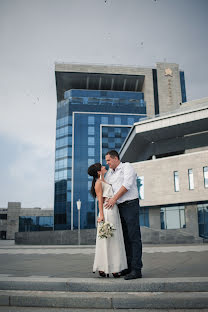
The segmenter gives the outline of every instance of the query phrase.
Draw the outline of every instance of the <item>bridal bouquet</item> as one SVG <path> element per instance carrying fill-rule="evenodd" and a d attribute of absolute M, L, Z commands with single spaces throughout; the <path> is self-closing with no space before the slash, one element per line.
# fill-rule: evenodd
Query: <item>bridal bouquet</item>
<path fill-rule="evenodd" d="M 107 221 L 108 222 L 102 222 L 98 223 L 98 238 L 102 239 L 105 238 L 109 238 L 113 236 L 113 231 L 117 230 L 115 229 L 113 224 Z"/>

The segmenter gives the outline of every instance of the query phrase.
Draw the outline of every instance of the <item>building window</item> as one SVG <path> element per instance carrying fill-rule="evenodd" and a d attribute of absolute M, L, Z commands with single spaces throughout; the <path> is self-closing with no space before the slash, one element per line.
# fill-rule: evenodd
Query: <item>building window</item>
<path fill-rule="evenodd" d="M 95 144 L 95 140 L 94 137 L 88 137 L 88 145 L 94 145 Z"/>
<path fill-rule="evenodd" d="M 56 150 L 56 159 L 67 156 L 67 148 L 61 148 L 63 149 Z"/>
<path fill-rule="evenodd" d="M 72 159 L 70 158 L 68 158 L 68 167 L 70 167 L 71 169 L 72 165 Z"/>
<path fill-rule="evenodd" d="M 95 123 L 95 117 L 93 116 L 88 116 L 88 124 L 90 125 L 94 125 Z"/>
<path fill-rule="evenodd" d="M 115 149 L 115 142 L 109 142 L 108 145 L 109 149 Z"/>
<path fill-rule="evenodd" d="M 55 173 L 55 181 L 64 180 L 62 179 L 67 179 L 67 170 L 61 170 L 56 172 Z"/>
<path fill-rule="evenodd" d="M 139 195 L 139 199 L 144 200 L 144 176 L 139 176 L 141 177 L 137 177 L 137 184 Z"/>
<path fill-rule="evenodd" d="M 72 174 L 72 170 L 70 169 L 68 169 L 67 172 L 67 178 L 71 178 Z"/>
<path fill-rule="evenodd" d="M 189 189 L 192 190 L 194 189 L 194 183 L 193 170 L 192 169 L 188 169 L 188 173 L 189 185 Z"/>
<path fill-rule="evenodd" d="M 173 206 L 171 207 L 162 207 L 160 211 L 161 223 L 161 229 L 173 229 L 184 228 L 186 227 L 185 222 L 185 207 L 183 206 Z"/>
<path fill-rule="evenodd" d="M 115 138 L 115 143 L 122 145 L 121 144 L 121 138 Z"/>
<path fill-rule="evenodd" d="M 53 216 L 22 216 L 20 217 L 19 218 L 19 232 L 38 231 L 46 231 L 53 230 Z"/>
<path fill-rule="evenodd" d="M 128 129 L 123 128 L 122 131 L 121 136 L 122 138 L 126 138 L 126 137 L 128 133 L 130 128 L 126 128 Z"/>
<path fill-rule="evenodd" d="M 107 137 L 108 135 L 108 128 L 106 127 L 102 127 L 102 137 Z"/>
<path fill-rule="evenodd" d="M 0 231 L 0 239 L 6 239 L 6 231 Z"/>
<path fill-rule="evenodd" d="M 114 138 L 115 136 L 115 134 L 113 130 L 114 129 L 110 129 L 109 133 L 108 134 L 109 139 L 110 138 Z"/>
<path fill-rule="evenodd" d="M 93 202 L 94 200 L 94 199 L 90 192 L 88 194 L 88 202 Z"/>
<path fill-rule="evenodd" d="M 71 181 L 67 181 L 67 191 L 71 191 Z"/>
<path fill-rule="evenodd" d="M 201 204 L 198 205 L 198 216 L 199 232 L 199 236 L 203 237 L 204 238 L 208 238 L 208 201 L 207 203 Z"/>
<path fill-rule="evenodd" d="M 178 192 L 179 190 L 179 176 L 178 171 L 174 171 L 174 186 L 175 192 Z"/>
<path fill-rule="evenodd" d="M 72 116 L 70 114 L 68 117 L 67 115 L 68 123 L 68 124 L 72 124 Z"/>
<path fill-rule="evenodd" d="M 134 123 L 134 118 L 130 118 L 129 116 L 128 121 L 128 125 L 133 125 Z"/>
<path fill-rule="evenodd" d="M 72 148 L 70 146 L 67 150 L 68 154 L 68 156 L 72 156 Z"/>
<path fill-rule="evenodd" d="M 95 155 L 95 148 L 88 148 L 88 156 L 94 157 Z"/>
<path fill-rule="evenodd" d="M 72 116 L 67 116 L 59 119 L 57 119 L 57 124 L 56 122 L 57 126 L 58 127 L 63 126 L 67 124 L 72 124 Z"/>
<path fill-rule="evenodd" d="M 62 169 L 67 167 L 67 157 L 66 159 L 56 160 L 55 165 L 55 169 Z"/>
<path fill-rule="evenodd" d="M 101 116 L 101 124 L 108 124 L 108 117 L 103 116 L 102 118 Z"/>
<path fill-rule="evenodd" d="M 139 217 L 140 219 L 140 226 L 144 226 L 149 227 L 149 208 L 145 207 L 144 209 L 144 207 L 140 207 Z"/>
<path fill-rule="evenodd" d="M 203 167 L 204 182 L 204 187 L 207 188 L 208 188 L 208 167 L 206 166 L 207 167 Z"/>
<path fill-rule="evenodd" d="M 0 220 L 6 220 L 7 218 L 7 214 L 0 214 Z"/>
<path fill-rule="evenodd" d="M 121 137 L 121 128 L 115 128 L 115 137 L 119 137 L 117 138 Z"/>
<path fill-rule="evenodd" d="M 94 135 L 95 133 L 95 128 L 91 126 L 89 127 L 88 128 L 88 135 Z"/>
<path fill-rule="evenodd" d="M 72 137 L 70 135 L 68 138 L 68 145 L 72 145 Z"/>
<path fill-rule="evenodd" d="M 71 191 L 67 191 L 67 202 L 70 202 L 71 200 Z"/>
<path fill-rule="evenodd" d="M 120 125 L 121 123 L 121 118 L 119 117 L 115 117 L 114 120 L 114 124 Z"/>
<path fill-rule="evenodd" d="M 91 190 L 92 185 L 92 181 L 88 181 L 88 190 Z"/>
<path fill-rule="evenodd" d="M 60 138 L 56 140 L 56 148 L 59 148 L 63 146 L 72 145 L 72 138 L 71 136 L 67 137 L 69 136 L 61 138 Z"/>
<path fill-rule="evenodd" d="M 67 137 L 63 137 L 65 138 L 57 139 L 56 142 L 56 148 L 63 147 L 61 146 L 66 146 L 68 142 Z"/>
<path fill-rule="evenodd" d="M 95 159 L 88 159 L 88 167 L 95 163 Z"/>
<path fill-rule="evenodd" d="M 57 138 L 63 136 L 70 134 L 72 134 L 72 126 L 67 126 L 63 127 L 59 129 L 56 130 L 56 136 Z"/>

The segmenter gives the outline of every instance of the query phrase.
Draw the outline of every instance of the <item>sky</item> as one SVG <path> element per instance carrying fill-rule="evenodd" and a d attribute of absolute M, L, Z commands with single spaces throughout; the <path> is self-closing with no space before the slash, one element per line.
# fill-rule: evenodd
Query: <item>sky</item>
<path fill-rule="evenodd" d="M 185 71 L 187 101 L 208 96 L 208 42 L 207 38 L 208 24 L 207 14 L 208 10 L 208 0 L 0 0 L 0 152 L 0 208 L 6 208 L 8 202 L 16 201 L 21 203 L 23 208 L 37 207 L 46 208 L 53 208 L 54 194 L 54 175 L 56 108 L 55 63 L 109 64 L 144 67 L 155 67 L 156 63 L 165 61 L 179 64 L 180 69 Z"/>

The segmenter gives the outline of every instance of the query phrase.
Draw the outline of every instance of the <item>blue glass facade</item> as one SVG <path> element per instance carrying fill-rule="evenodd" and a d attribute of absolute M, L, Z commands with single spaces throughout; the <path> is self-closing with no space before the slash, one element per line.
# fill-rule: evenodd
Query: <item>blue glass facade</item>
<path fill-rule="evenodd" d="M 99 162 L 105 163 L 105 154 L 108 150 L 113 149 L 119 150 L 127 135 L 133 123 L 138 121 L 146 115 L 146 106 L 142 92 L 116 91 L 82 90 L 77 89 L 64 92 L 64 101 L 58 102 L 57 113 L 56 145 L 55 184 L 54 226 L 54 230 L 63 229 L 70 229 L 77 228 L 78 220 L 78 216 L 76 202 L 79 198 L 81 201 L 81 228 L 95 228 L 95 202 L 89 192 L 91 185 L 91 179 L 87 174 L 87 169 L 92 163 Z"/>
<path fill-rule="evenodd" d="M 19 232 L 36 231 L 46 231 L 53 230 L 53 217 L 51 216 L 23 216 L 19 217 Z"/>

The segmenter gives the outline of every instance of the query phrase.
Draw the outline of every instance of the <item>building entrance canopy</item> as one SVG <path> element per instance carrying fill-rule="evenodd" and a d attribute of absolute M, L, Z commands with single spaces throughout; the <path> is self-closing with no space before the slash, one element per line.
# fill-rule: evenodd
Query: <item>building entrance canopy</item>
<path fill-rule="evenodd" d="M 134 124 L 134 125 L 128 136 L 120 149 L 120 156 L 123 161 L 135 162 L 148 159 L 149 156 L 157 151 L 158 143 L 161 146 L 166 145 L 166 151 L 170 152 L 174 150 L 174 145 L 177 146 L 176 150 L 185 150 L 188 136 L 197 134 L 208 131 L 208 98 L 206 98 L 200 101 L 193 101 L 189 103 L 184 104 L 181 109 L 174 112 L 139 122 Z M 186 141 L 185 142 L 184 136 L 186 137 Z M 199 142 L 196 142 L 196 147 Z"/>

